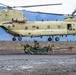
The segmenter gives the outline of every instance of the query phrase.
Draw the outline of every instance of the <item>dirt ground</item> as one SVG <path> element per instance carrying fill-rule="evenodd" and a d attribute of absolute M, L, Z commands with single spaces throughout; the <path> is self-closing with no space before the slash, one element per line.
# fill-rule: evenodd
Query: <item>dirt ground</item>
<path fill-rule="evenodd" d="M 76 55 L 0 55 L 0 75 L 76 75 Z"/>
<path fill-rule="evenodd" d="M 32 46 L 34 45 L 33 42 L 0 42 L 0 75 L 76 75 L 76 50 L 75 45 L 76 47 L 76 42 L 56 42 L 52 43 L 48 42 L 39 42 L 41 47 L 44 46 L 49 45 L 47 44 L 52 45 L 56 48 L 53 48 L 53 54 L 51 55 L 25 55 L 24 51 L 23 50 L 23 46 L 22 48 L 21 44 L 27 44 L 27 43 L 31 45 Z M 72 46 L 74 47 L 72 49 L 66 48 L 69 47 Z M 59 49 L 60 48 L 62 49 Z"/>
<path fill-rule="evenodd" d="M 51 48 L 53 48 L 53 54 L 69 54 L 67 53 L 71 54 L 74 53 L 72 54 L 76 54 L 76 42 L 52 42 L 54 43 L 50 42 L 39 42 L 40 46 L 41 47 L 48 46 L 46 45 L 55 46 Z M 34 42 L 13 42 L 11 41 L 7 42 L 3 41 L 1 42 L 0 43 L 0 54 L 16 54 L 16 53 L 20 54 L 24 54 L 24 49 L 23 51 L 24 47 L 21 45 L 25 45 L 28 44 L 32 46 L 34 46 Z"/>

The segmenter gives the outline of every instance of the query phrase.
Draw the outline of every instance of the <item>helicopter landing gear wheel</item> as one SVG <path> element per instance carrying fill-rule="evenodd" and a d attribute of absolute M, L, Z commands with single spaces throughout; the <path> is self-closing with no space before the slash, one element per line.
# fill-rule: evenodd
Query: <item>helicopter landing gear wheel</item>
<path fill-rule="evenodd" d="M 56 36 L 55 41 L 59 41 L 60 39 L 61 38 L 57 37 Z"/>
<path fill-rule="evenodd" d="M 14 37 L 13 36 L 12 41 L 16 41 L 16 38 Z"/>
<path fill-rule="evenodd" d="M 18 40 L 21 41 L 22 39 L 22 37 L 18 37 Z"/>
<path fill-rule="evenodd" d="M 49 36 L 48 41 L 52 41 L 52 38 L 50 37 Z"/>

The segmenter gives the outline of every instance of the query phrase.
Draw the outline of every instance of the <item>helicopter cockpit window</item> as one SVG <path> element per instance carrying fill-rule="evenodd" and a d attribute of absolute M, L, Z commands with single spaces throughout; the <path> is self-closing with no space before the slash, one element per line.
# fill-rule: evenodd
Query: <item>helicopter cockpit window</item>
<path fill-rule="evenodd" d="M 48 24 L 47 28 L 50 29 L 50 26 Z"/>
<path fill-rule="evenodd" d="M 25 29 L 28 29 L 27 25 L 26 27 L 25 25 Z"/>
<path fill-rule="evenodd" d="M 71 24 L 67 24 L 67 29 L 72 30 L 72 25 Z"/>

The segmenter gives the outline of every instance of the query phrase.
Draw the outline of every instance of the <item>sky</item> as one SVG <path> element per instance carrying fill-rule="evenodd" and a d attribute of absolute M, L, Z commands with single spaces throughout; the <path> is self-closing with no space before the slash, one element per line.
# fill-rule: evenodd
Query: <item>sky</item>
<path fill-rule="evenodd" d="M 54 6 L 41 7 L 27 8 L 26 9 L 26 10 L 35 11 L 47 12 L 52 13 L 57 13 L 70 14 L 76 9 L 76 0 L 0 0 L 0 4 L 1 3 L 11 6 L 21 6 L 30 5 L 43 4 L 49 4 L 58 3 L 62 3 L 62 5 Z M 21 8 L 16 8 L 21 10 L 23 9 Z"/>
<path fill-rule="evenodd" d="M 21 8 L 16 8 L 19 10 L 23 10 L 32 11 L 36 11 L 40 12 L 38 11 L 43 12 L 54 13 L 67 14 L 71 14 L 76 8 L 76 0 L 70 0 L 72 1 L 68 0 L 0 0 L 0 3 L 2 3 L 6 5 L 13 6 L 21 6 L 32 5 L 45 4 L 51 4 L 55 3 L 53 4 L 58 3 L 62 3 L 62 5 L 57 6 L 53 6 L 41 7 L 27 8 L 23 8 L 25 9 Z M 0 33 L 2 33 L 0 36 L 0 41 L 1 39 L 4 40 L 11 40 L 13 36 L 11 36 L 11 35 L 7 33 L 3 30 L 0 28 Z M 69 36 L 66 38 L 64 35 L 63 39 L 61 36 L 61 40 L 64 41 L 68 40 L 68 39 L 71 40 L 69 39 L 74 40 L 75 40 L 76 36 Z M 42 40 L 38 38 L 34 38 L 40 40 L 40 41 L 44 41 L 44 38 L 45 40 L 46 38 L 45 42 L 46 40 L 47 42 L 47 37 L 43 37 L 43 39 Z M 42 14 L 44 15 L 40 15 L 40 16 L 45 18 L 47 16 L 48 18 L 48 15 Z M 29 39 L 34 40 L 29 37 L 27 37 L 24 39 L 29 40 Z M 31 15 L 33 18 L 32 13 L 29 17 L 29 19 Z"/>

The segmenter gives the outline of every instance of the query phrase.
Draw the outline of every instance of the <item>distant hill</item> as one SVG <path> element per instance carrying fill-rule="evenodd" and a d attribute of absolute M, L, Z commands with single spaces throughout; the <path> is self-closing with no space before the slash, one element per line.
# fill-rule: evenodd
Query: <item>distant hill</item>
<path fill-rule="evenodd" d="M 4 9 L 6 7 L 0 6 L 0 10 Z"/>
<path fill-rule="evenodd" d="M 64 16 L 60 16 L 56 15 L 46 14 L 34 13 L 31 12 L 26 10 L 22 10 L 22 11 L 27 19 L 27 20 L 32 21 L 41 21 L 42 20 L 46 21 L 49 20 L 47 21 L 52 20 L 52 21 L 55 20 L 63 20 Z"/>

